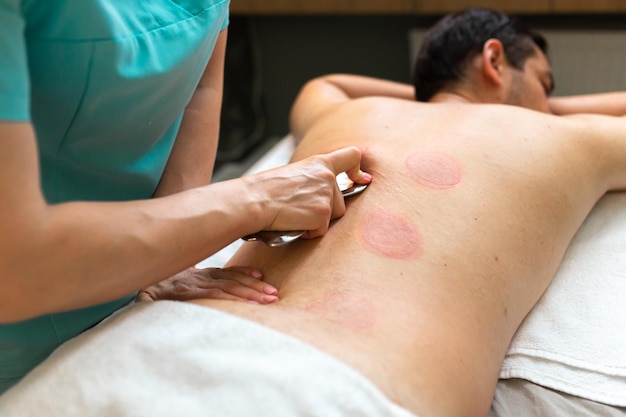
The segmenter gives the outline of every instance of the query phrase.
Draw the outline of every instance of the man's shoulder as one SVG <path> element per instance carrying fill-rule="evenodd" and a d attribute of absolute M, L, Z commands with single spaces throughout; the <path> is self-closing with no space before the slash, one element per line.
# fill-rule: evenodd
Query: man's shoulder
<path fill-rule="evenodd" d="M 368 96 L 366 97 L 362 97 L 350 100 L 342 104 L 342 107 L 349 109 L 355 109 L 359 110 L 370 109 L 375 109 L 378 111 L 387 111 L 408 110 L 419 109 L 430 104 L 409 100 L 391 97 L 377 96 Z"/>

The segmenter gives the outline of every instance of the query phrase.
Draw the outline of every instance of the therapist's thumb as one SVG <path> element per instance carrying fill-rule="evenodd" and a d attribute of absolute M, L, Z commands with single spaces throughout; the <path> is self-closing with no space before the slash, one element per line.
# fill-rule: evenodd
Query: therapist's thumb
<path fill-rule="evenodd" d="M 362 154 L 358 147 L 354 146 L 350 146 L 336 150 L 326 155 L 326 156 L 331 167 L 336 176 L 344 171 L 352 181 L 362 184 L 367 184 L 371 182 L 372 176 L 368 173 L 362 171 L 360 167 L 361 163 Z"/>

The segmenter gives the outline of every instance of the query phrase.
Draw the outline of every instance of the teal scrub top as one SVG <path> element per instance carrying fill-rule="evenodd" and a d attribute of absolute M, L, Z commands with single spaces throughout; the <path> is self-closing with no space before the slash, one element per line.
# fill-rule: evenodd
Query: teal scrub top
<path fill-rule="evenodd" d="M 49 204 L 70 201 L 118 201 L 150 198 L 158 184 L 174 142 L 185 106 L 189 101 L 212 53 L 219 33 L 228 26 L 228 0 L 0 0 L 0 121 L 31 121 L 36 133 L 40 155 L 42 189 Z M 0 325 L 0 394 L 43 360 L 61 343 L 94 325 L 132 299 L 132 294 L 120 300 L 80 310 L 40 317 L 15 324 Z"/>

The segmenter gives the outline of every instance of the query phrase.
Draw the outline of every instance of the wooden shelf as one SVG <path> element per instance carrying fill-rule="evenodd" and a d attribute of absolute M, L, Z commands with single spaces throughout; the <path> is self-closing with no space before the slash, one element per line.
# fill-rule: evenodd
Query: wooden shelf
<path fill-rule="evenodd" d="M 537 14 L 550 13 L 550 2 L 543 0 L 508 0 L 505 2 L 501 0 L 476 0 L 472 1 L 462 0 L 440 0 L 434 1 L 420 0 L 416 0 L 416 13 L 433 14 L 443 14 L 464 9 L 468 7 L 482 7 L 494 9 L 507 13 L 533 13 Z"/>
<path fill-rule="evenodd" d="M 231 0 L 230 10 L 232 14 L 251 14 L 255 15 L 270 14 L 365 14 L 442 14 L 472 6 L 494 8 L 507 13 L 532 14 L 575 13 L 626 13 L 626 1 L 622 0 L 509 0 L 505 1 L 499 0 L 351 0 Z"/>
<path fill-rule="evenodd" d="M 622 0 L 592 0 L 594 1 L 586 0 L 551 0 L 554 4 L 554 10 L 559 11 L 563 11 L 573 13 L 622 13 L 626 12 L 626 2 Z"/>
<path fill-rule="evenodd" d="M 415 0 L 231 0 L 230 13 L 255 14 L 404 14 L 414 11 L 415 5 Z"/>

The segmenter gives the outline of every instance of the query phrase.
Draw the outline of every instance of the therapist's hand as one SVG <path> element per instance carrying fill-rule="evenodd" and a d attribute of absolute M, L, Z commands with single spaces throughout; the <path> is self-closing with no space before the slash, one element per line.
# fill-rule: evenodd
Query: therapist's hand
<path fill-rule="evenodd" d="M 372 181 L 372 176 L 360 169 L 361 151 L 356 147 L 347 147 L 325 154 L 315 155 L 284 166 L 241 178 L 249 186 L 245 195 L 250 197 L 254 203 L 262 208 L 261 213 L 266 225 L 262 230 L 288 231 L 297 230 L 305 230 L 304 238 L 313 238 L 321 236 L 327 232 L 331 220 L 343 216 L 346 209 L 343 196 L 336 182 L 336 175 L 345 172 L 354 183 L 367 184 Z"/>
<path fill-rule="evenodd" d="M 277 289 L 263 281 L 261 272 L 257 269 L 246 267 L 230 267 L 226 268 L 209 268 L 203 269 L 191 268 L 147 288 L 139 292 L 135 301 L 175 300 L 182 301 L 202 298 L 228 300 L 266 304 L 278 301 Z"/>

